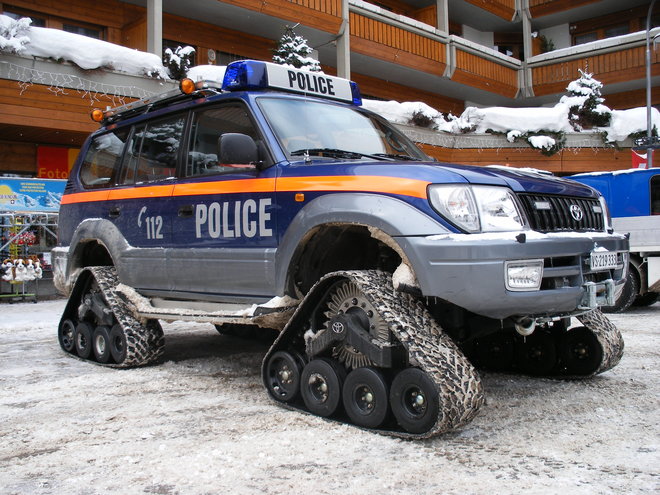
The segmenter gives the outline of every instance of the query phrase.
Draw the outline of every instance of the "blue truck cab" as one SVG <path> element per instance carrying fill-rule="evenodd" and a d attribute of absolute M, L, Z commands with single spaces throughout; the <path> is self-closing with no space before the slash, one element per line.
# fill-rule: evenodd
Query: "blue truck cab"
<path fill-rule="evenodd" d="M 421 152 L 407 137 L 379 116 L 362 108 L 358 85 L 342 78 L 255 61 L 241 61 L 228 65 L 223 83 L 183 80 L 180 90 L 95 114 L 102 125 L 85 143 L 72 171 L 61 205 L 59 243 L 53 254 L 56 286 L 71 298 L 59 327 L 60 343 L 66 352 L 113 366 L 144 364 L 158 358 L 163 337 L 157 319 L 185 319 L 215 323 L 219 330 L 242 324 L 282 330 L 264 362 L 264 383 L 272 398 L 328 417 L 336 414 L 335 402 L 342 403 L 353 423 L 381 429 L 363 399 L 391 389 L 384 407 L 396 417 L 395 429 L 426 436 L 452 428 L 470 419 L 480 403 L 480 385 L 472 365 L 536 374 L 589 375 L 608 369 L 618 361 L 623 346 L 617 331 L 599 315 L 598 306 L 612 302 L 626 275 L 628 242 L 626 236 L 614 233 L 603 196 L 590 187 L 567 180 L 517 170 L 438 163 Z M 456 376 L 470 374 L 470 389 L 459 393 L 465 410 L 450 425 L 441 404 L 440 362 L 419 359 L 429 351 L 411 351 L 441 344 L 463 364 Z M 365 382 L 374 390 L 360 400 L 336 387 Z M 582 318 L 582 331 L 569 330 L 571 316 Z M 405 391 L 409 384 L 416 396 L 410 405 Z"/>

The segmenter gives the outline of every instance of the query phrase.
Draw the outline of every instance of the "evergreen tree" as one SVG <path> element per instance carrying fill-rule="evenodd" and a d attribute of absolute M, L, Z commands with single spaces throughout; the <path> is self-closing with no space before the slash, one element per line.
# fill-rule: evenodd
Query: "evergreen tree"
<path fill-rule="evenodd" d="M 573 128 L 578 131 L 595 127 L 600 127 L 609 125 L 611 118 L 611 110 L 603 104 L 604 102 L 601 92 L 603 85 L 601 82 L 593 78 L 591 74 L 578 69 L 581 76 L 576 80 L 571 82 L 567 87 L 568 95 L 562 97 L 561 102 L 566 103 L 570 106 L 569 113 L 570 122 Z"/>
<path fill-rule="evenodd" d="M 314 51 L 307 43 L 307 39 L 295 34 L 293 27 L 285 26 L 285 31 L 280 39 L 277 47 L 273 52 L 272 60 L 277 64 L 282 65 L 288 65 L 297 68 L 302 68 L 314 72 L 321 72 L 320 62 L 308 56 Z"/>

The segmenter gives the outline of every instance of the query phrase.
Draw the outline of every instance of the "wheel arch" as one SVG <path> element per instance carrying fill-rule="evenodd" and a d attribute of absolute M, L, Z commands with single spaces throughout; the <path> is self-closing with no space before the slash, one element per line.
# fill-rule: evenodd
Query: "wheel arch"
<path fill-rule="evenodd" d="M 396 236 L 419 235 L 431 235 L 448 232 L 443 226 L 411 205 L 399 199 L 373 194 L 358 194 L 343 193 L 321 196 L 308 204 L 294 217 L 283 238 L 276 256 L 276 285 L 281 292 L 294 295 L 304 292 L 321 276 L 332 271 L 351 269 L 381 269 L 392 272 L 403 262 L 412 272 L 412 267 L 405 253 L 396 240 Z M 306 273 L 303 280 L 300 275 Z"/>
<path fill-rule="evenodd" d="M 83 220 L 76 229 L 71 240 L 67 263 L 67 275 L 66 286 L 71 289 L 80 271 L 87 267 L 94 266 L 115 266 L 119 272 L 121 268 L 121 253 L 126 251 L 130 247 L 115 225 L 106 220 L 94 219 Z"/>

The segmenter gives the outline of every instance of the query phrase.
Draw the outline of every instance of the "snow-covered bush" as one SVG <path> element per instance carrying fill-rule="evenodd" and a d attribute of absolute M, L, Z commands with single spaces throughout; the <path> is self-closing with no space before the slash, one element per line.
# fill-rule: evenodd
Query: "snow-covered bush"
<path fill-rule="evenodd" d="M 437 125 L 435 122 L 435 118 L 427 113 L 421 110 L 417 110 L 413 112 L 413 113 L 409 121 L 409 124 L 419 127 L 429 128 L 434 130 L 437 129 Z"/>
<path fill-rule="evenodd" d="M 307 40 L 295 33 L 293 27 L 285 26 L 285 31 L 280 39 L 277 47 L 273 52 L 272 62 L 281 65 L 285 65 L 314 72 L 321 72 L 320 62 L 309 56 L 314 50 L 308 46 Z"/>
<path fill-rule="evenodd" d="M 195 52 L 195 48 L 191 46 L 187 46 L 183 47 L 179 46 L 173 51 L 169 48 L 166 49 L 163 57 L 163 65 L 168 69 L 171 79 L 180 80 L 186 77 L 188 71 L 191 67 L 192 63 L 192 57 Z"/>
<path fill-rule="evenodd" d="M 567 87 L 568 95 L 563 96 L 560 100 L 560 104 L 566 104 L 569 108 L 569 120 L 573 128 L 578 132 L 587 129 L 591 129 L 595 127 L 601 127 L 609 125 L 611 116 L 611 111 L 607 106 L 603 105 L 604 101 L 601 94 L 603 84 L 599 81 L 593 78 L 591 74 L 578 69 L 580 76 L 577 80 L 571 82 Z"/>
<path fill-rule="evenodd" d="M 30 40 L 27 34 L 32 20 L 29 18 L 22 18 L 17 21 L 8 16 L 0 15 L 0 52 L 16 53 L 22 49 Z"/>

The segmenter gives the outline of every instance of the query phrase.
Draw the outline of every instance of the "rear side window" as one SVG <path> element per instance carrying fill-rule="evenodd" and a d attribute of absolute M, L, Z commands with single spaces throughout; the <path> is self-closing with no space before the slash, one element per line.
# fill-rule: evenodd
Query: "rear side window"
<path fill-rule="evenodd" d="M 660 215 L 660 174 L 652 176 L 650 183 L 651 195 L 651 215 Z"/>
<path fill-rule="evenodd" d="M 100 188 L 112 185 L 115 172 L 119 168 L 123 151 L 129 132 L 126 128 L 95 137 L 92 142 L 85 156 L 85 158 L 80 170 L 80 180 L 85 188 Z"/>
<path fill-rule="evenodd" d="M 149 122 L 140 126 L 136 126 L 127 147 L 124 163 L 118 183 L 126 185 L 152 182 L 174 177 L 176 173 L 177 160 L 186 119 L 186 114 L 180 114 L 175 116 L 153 122 Z"/>
<path fill-rule="evenodd" d="M 238 133 L 247 135 L 254 139 L 260 150 L 260 156 L 263 160 L 265 153 L 257 131 L 247 111 L 243 105 L 236 103 L 218 105 L 194 113 L 191 128 L 191 136 L 186 169 L 186 176 L 199 176 L 223 173 L 235 173 L 240 169 L 257 169 L 254 164 L 229 164 L 219 163 L 218 156 L 218 140 L 224 133 Z"/>

